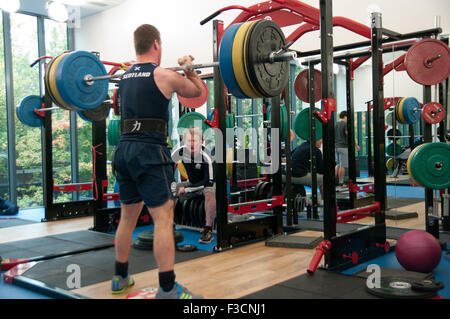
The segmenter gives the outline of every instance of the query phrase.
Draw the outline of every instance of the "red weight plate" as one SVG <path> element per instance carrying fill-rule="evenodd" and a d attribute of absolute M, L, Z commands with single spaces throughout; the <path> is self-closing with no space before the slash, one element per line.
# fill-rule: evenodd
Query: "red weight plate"
<path fill-rule="evenodd" d="M 450 74 L 450 49 L 447 44 L 439 40 L 433 39 L 423 39 L 412 46 L 408 51 L 405 57 L 405 62 L 404 62 L 408 75 L 416 82 L 423 85 L 433 85 L 443 82 Z"/>
<path fill-rule="evenodd" d="M 208 98 L 209 94 L 209 89 L 205 81 L 202 80 L 203 87 L 202 92 L 202 93 L 199 97 L 189 98 L 183 97 L 178 94 L 177 95 L 179 102 L 184 106 L 188 108 L 198 108 L 205 104 Z"/>
<path fill-rule="evenodd" d="M 308 69 L 307 69 L 300 72 L 297 76 L 294 82 L 294 90 L 297 97 L 304 102 L 309 103 L 309 82 Z M 314 70 L 314 82 L 315 98 L 315 102 L 319 101 L 322 97 L 321 71 Z"/>
<path fill-rule="evenodd" d="M 423 108 L 422 109 L 422 113 L 421 115 L 425 122 L 429 124 L 435 124 L 439 123 L 444 119 L 446 114 L 445 109 L 442 105 L 436 102 L 431 102 L 426 104 L 425 104 Z"/>

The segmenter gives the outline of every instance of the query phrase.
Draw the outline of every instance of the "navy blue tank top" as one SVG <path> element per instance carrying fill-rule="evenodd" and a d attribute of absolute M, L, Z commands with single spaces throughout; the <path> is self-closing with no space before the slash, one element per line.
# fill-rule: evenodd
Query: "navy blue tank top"
<path fill-rule="evenodd" d="M 156 85 L 154 78 L 154 71 L 158 65 L 153 63 L 134 64 L 128 71 L 123 74 L 119 84 L 119 90 L 122 118 L 127 119 L 154 118 L 161 119 L 167 122 L 169 121 L 169 104 L 170 100 L 166 98 Z M 167 139 L 167 135 L 156 132 L 128 132 L 121 135 L 122 140 L 154 143 L 161 144 L 166 144 Z"/>

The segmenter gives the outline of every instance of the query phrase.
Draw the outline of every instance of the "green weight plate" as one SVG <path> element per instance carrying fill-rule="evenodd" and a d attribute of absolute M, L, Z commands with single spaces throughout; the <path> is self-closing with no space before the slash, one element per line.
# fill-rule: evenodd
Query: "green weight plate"
<path fill-rule="evenodd" d="M 294 130 L 295 132 L 301 139 L 309 141 L 310 139 L 310 123 L 309 108 L 306 108 L 299 112 L 299 113 L 296 117 L 294 123 Z M 315 117 L 316 136 L 316 140 L 318 140 L 322 138 L 322 123 L 316 118 Z M 320 109 L 316 108 L 315 109 L 315 110 L 320 112 Z"/>
<path fill-rule="evenodd" d="M 402 152 L 402 147 L 400 144 L 396 143 L 392 142 L 394 143 L 389 143 L 386 147 L 386 154 L 389 156 L 395 156 L 393 157 L 400 155 Z"/>
<path fill-rule="evenodd" d="M 108 135 L 108 141 L 111 146 L 115 146 L 118 144 L 120 137 L 120 120 L 116 119 L 110 119 L 108 125 L 108 132 L 107 137 Z"/>
<path fill-rule="evenodd" d="M 188 112 L 181 116 L 181 118 L 180 118 L 177 126 L 179 135 L 183 134 L 184 129 L 192 127 L 197 127 L 201 128 L 203 132 L 208 128 L 208 126 L 205 122 L 205 118 L 201 113 L 195 112 Z"/>
<path fill-rule="evenodd" d="M 285 141 L 288 131 L 287 127 L 288 121 L 287 109 L 286 106 L 282 105 L 280 109 L 281 109 L 281 132 L 282 140 Z"/>
<path fill-rule="evenodd" d="M 432 189 L 442 189 L 450 187 L 450 145 L 446 143 L 438 142 L 434 143 L 427 143 L 417 150 L 411 159 L 410 165 L 410 169 L 413 173 L 414 178 L 424 187 Z"/>

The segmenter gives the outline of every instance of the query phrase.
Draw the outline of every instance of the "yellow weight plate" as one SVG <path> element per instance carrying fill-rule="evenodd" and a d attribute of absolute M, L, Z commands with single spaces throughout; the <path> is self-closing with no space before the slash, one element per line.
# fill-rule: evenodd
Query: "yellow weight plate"
<path fill-rule="evenodd" d="M 409 176 L 414 183 L 415 184 L 420 186 L 421 184 L 414 179 L 414 177 L 410 167 L 410 164 L 411 160 L 418 149 L 422 147 L 424 145 L 429 143 L 425 143 L 420 145 L 415 148 L 414 149 L 410 154 L 407 161 L 407 168 Z"/>
<path fill-rule="evenodd" d="M 184 179 L 188 179 L 188 176 L 186 170 L 182 161 L 180 159 L 177 164 L 177 168 L 180 173 L 180 174 Z"/>
<path fill-rule="evenodd" d="M 407 98 L 402 98 L 399 103 L 398 107 L 397 116 L 398 114 L 398 119 L 401 123 L 406 124 L 406 122 L 403 115 L 403 104 L 406 99 Z"/>
<path fill-rule="evenodd" d="M 247 37 L 250 26 L 256 21 L 244 22 L 241 27 L 239 27 L 234 38 L 232 52 L 232 59 L 233 69 L 237 82 L 239 86 L 246 96 L 256 98 L 260 97 L 255 90 L 252 85 L 248 80 L 246 76 L 245 67 L 245 62 L 243 58 L 244 54 L 243 50 L 245 49 L 245 41 Z"/>
<path fill-rule="evenodd" d="M 56 82 L 55 77 L 56 70 L 60 61 L 68 54 L 64 53 L 57 57 L 53 63 L 52 67 L 49 71 L 49 82 L 51 91 L 58 105 L 64 109 L 69 110 L 74 110 L 72 107 L 68 106 L 65 102 L 61 97 L 59 91 L 58 91 Z"/>
<path fill-rule="evenodd" d="M 252 91 L 257 95 L 253 97 L 262 97 L 263 95 L 256 87 L 251 80 L 250 73 L 249 75 L 248 58 L 248 50 L 249 46 L 247 44 L 250 38 L 249 35 L 251 34 L 252 30 L 252 29 L 255 25 L 255 23 L 253 23 L 248 29 L 245 35 L 245 37 L 243 43 L 243 57 L 242 59 L 244 68 L 245 76 L 252 90 Z"/>

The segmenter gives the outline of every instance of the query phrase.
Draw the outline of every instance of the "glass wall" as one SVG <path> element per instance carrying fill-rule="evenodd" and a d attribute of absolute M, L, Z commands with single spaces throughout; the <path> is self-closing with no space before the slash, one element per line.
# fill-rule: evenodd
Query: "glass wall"
<path fill-rule="evenodd" d="M 2 16 L 0 13 L 0 198 L 9 199 L 8 190 L 9 181 L 8 180 L 8 162 L 7 139 L 7 116 L 5 88 L 5 75 L 4 54 L 3 31 L 3 25 Z"/>
<path fill-rule="evenodd" d="M 70 121 L 69 119 L 70 113 L 62 108 L 52 111 L 52 123 L 53 167 L 53 176 L 55 185 L 71 183 L 71 160 L 70 137 Z M 63 51 L 67 50 L 67 39 L 66 24 L 54 22 L 56 21 L 46 19 L 44 23 L 46 56 L 55 56 L 60 55 Z M 54 202 L 63 202 L 70 201 L 72 197 L 71 193 L 63 192 L 54 192 Z"/>
<path fill-rule="evenodd" d="M 30 65 L 38 56 L 37 23 L 37 18 L 33 16 L 18 14 L 11 14 L 11 42 L 13 69 L 14 102 L 17 106 L 24 97 L 31 95 L 40 95 L 39 74 L 39 69 L 36 67 L 31 68 Z M 33 128 L 22 124 L 16 114 L 16 140 L 17 190 L 18 206 L 22 208 L 43 205 L 42 168 L 41 133 L 41 128 Z"/>

